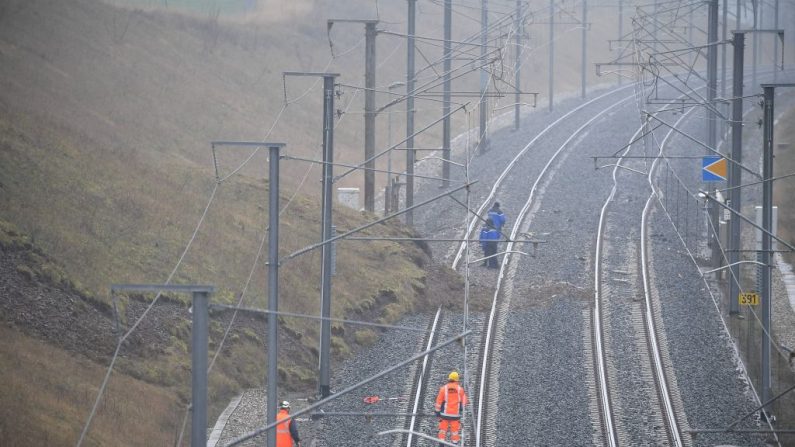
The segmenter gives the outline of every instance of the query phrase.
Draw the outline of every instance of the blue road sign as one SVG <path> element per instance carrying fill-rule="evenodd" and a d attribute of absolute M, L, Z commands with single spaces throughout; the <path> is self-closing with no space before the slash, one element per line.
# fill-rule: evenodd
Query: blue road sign
<path fill-rule="evenodd" d="M 710 155 L 712 156 L 704 156 L 702 160 L 702 181 L 707 182 L 712 182 L 725 181 L 727 178 L 727 160 L 720 156 Z"/>

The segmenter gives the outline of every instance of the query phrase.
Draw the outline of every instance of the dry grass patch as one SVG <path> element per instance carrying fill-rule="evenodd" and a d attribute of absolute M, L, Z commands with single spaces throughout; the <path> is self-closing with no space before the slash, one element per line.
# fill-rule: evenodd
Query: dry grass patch
<path fill-rule="evenodd" d="M 27 336 L 5 325 L 0 327 L 0 386 L 0 445 L 9 446 L 67 446 L 75 445 L 89 413 L 105 371 L 105 367 Z M 169 445 L 174 443 L 181 410 L 173 393 L 118 373 L 110 379 L 109 389 L 101 403 L 87 439 L 84 445 L 121 445 L 136 446 Z"/>

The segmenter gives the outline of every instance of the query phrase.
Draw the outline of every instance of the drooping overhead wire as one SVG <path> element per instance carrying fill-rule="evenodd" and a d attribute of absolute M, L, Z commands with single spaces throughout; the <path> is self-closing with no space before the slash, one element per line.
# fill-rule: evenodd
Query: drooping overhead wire
<path fill-rule="evenodd" d="M 79 447 L 83 442 L 106 389 L 107 385 L 123 344 L 127 339 L 138 327 L 157 303 L 162 293 L 158 292 L 155 297 L 133 324 L 119 339 L 113 356 L 99 389 L 91 411 L 78 440 L 77 445 Z M 176 264 L 168 276 L 164 284 L 169 285 L 175 275 L 193 244 L 199 231 L 216 196 L 220 183 L 216 182 L 214 185 L 206 206 L 197 223 L 194 230 Z"/>
<path fill-rule="evenodd" d="M 95 416 L 100 402 L 107 389 L 107 385 L 120 353 L 124 341 L 138 328 L 141 323 L 149 314 L 152 308 L 158 303 L 162 293 L 157 293 L 152 301 L 129 329 L 120 337 L 115 350 L 98 391 L 96 398 L 77 443 L 78 447 L 83 443 Z M 193 232 L 176 264 L 167 278 L 164 284 L 170 284 L 174 276 L 181 266 L 187 254 L 190 250 L 197 235 L 204 223 L 209 210 L 216 197 L 220 185 L 234 175 L 240 172 L 253 158 L 259 152 L 260 148 L 256 148 L 250 156 L 228 174 L 216 180 L 207 203 L 195 227 Z M 263 139 L 265 141 L 278 123 L 283 113 L 289 104 L 296 102 L 308 94 L 314 87 L 310 87 L 298 97 L 290 102 L 286 100 Z M 335 58 L 331 57 L 326 68 L 332 63 Z M 306 174 L 301 183 L 305 184 Z M 289 206 L 291 199 L 285 207 Z M 350 49 L 345 52 L 354 50 Z"/>

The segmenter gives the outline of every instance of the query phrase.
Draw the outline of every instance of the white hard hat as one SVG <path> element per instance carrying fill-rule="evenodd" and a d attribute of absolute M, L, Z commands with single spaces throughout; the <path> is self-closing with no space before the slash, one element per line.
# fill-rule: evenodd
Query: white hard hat
<path fill-rule="evenodd" d="M 281 408 L 286 409 L 290 408 L 290 402 L 285 400 L 286 401 L 282 401 L 279 406 Z"/>

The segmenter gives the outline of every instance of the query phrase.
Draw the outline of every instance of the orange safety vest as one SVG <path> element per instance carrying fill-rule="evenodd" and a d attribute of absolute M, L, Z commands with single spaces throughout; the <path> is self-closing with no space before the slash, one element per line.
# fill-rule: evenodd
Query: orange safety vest
<path fill-rule="evenodd" d="M 441 387 L 437 396 L 435 408 L 442 418 L 449 419 L 460 419 L 463 412 L 464 406 L 469 402 L 463 388 L 458 382 L 449 382 Z"/>
<path fill-rule="evenodd" d="M 286 420 L 289 416 L 288 410 L 282 409 L 277 413 L 277 422 L 279 422 L 277 426 L 276 445 L 278 447 L 293 447 L 293 440 L 289 429 L 293 419 Z"/>

